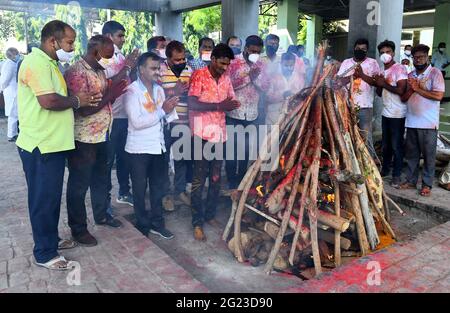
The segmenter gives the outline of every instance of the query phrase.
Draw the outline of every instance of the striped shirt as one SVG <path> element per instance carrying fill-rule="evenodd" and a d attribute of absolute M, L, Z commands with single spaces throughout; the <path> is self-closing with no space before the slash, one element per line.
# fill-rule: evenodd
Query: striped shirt
<path fill-rule="evenodd" d="M 166 60 L 161 65 L 161 79 L 160 83 L 163 89 L 173 88 L 176 84 L 179 79 L 184 83 L 190 83 L 191 76 L 193 72 L 189 65 L 186 65 L 186 67 L 178 78 L 171 69 Z M 173 123 L 180 124 L 189 124 L 188 110 L 187 99 L 187 91 L 185 95 L 184 93 L 180 98 L 180 100 L 176 107 L 176 111 L 178 115 L 179 119 L 174 121 Z"/>

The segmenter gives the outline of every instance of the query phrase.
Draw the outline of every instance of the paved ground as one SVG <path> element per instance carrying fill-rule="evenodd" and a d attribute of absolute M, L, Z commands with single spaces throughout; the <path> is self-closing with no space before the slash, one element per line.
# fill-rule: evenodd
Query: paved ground
<path fill-rule="evenodd" d="M 192 240 L 189 208 L 181 207 L 175 212 L 167 215 L 167 225 L 176 235 L 175 240 L 165 241 L 152 236 L 149 240 L 136 231 L 129 221 L 132 217 L 132 208 L 125 206 L 117 206 L 115 212 L 124 223 L 124 227 L 118 230 L 96 226 L 89 222 L 89 228 L 99 241 L 99 246 L 91 248 L 79 247 L 61 254 L 81 263 L 81 286 L 69 286 L 66 281 L 67 273 L 47 271 L 32 264 L 32 240 L 26 204 L 26 185 L 15 145 L 7 142 L 5 138 L 6 120 L 0 118 L 0 172 L 2 179 L 0 183 L 0 292 L 305 292 L 309 291 L 338 292 L 350 292 L 371 291 L 380 292 L 449 291 L 450 249 L 450 223 L 436 226 L 441 222 L 432 216 L 417 214 L 410 210 L 405 218 L 394 212 L 392 223 L 402 242 L 362 259 L 346 260 L 349 264 L 313 280 L 303 281 L 297 277 L 275 273 L 269 277 L 262 273 L 262 267 L 253 268 L 249 265 L 237 263 L 220 238 L 222 227 L 206 226 L 205 230 L 209 240 L 205 243 L 197 243 Z M 381 286 L 368 286 L 366 280 L 370 272 L 367 268 L 368 261 L 380 261 L 381 273 Z M 64 195 L 61 209 L 60 232 L 61 237 L 69 237 Z M 218 220 L 223 226 L 228 216 L 228 205 L 223 201 Z M 438 202 L 450 205 L 450 197 L 444 192 Z M 431 231 L 416 234 L 432 227 Z"/>

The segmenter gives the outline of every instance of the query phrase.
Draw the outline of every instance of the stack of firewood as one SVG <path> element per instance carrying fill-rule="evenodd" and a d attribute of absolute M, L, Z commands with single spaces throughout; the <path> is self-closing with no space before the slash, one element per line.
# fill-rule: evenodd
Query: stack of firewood
<path fill-rule="evenodd" d="M 286 114 L 280 117 L 278 124 L 268 135 L 257 159 L 250 167 L 234 196 L 230 218 L 223 235 L 239 262 L 249 261 L 256 264 L 265 263 L 265 272 L 269 274 L 277 263 L 295 265 L 308 257 L 317 274 L 321 273 L 323 264 L 328 261 L 335 266 L 341 265 L 341 252 L 350 250 L 362 256 L 376 249 L 380 242 L 380 233 L 393 239 L 395 235 L 389 223 L 388 199 L 383 189 L 383 182 L 377 167 L 366 146 L 357 124 L 356 109 L 344 89 L 333 90 L 330 86 L 337 69 L 332 65 L 323 68 L 325 51 L 328 45 L 325 41 L 318 49 L 318 59 L 311 88 L 290 98 L 285 104 L 284 110 Z M 270 142 L 275 139 L 280 141 L 277 165 L 270 171 L 262 171 L 262 166 L 266 159 Z M 234 225 L 234 233 L 230 232 Z"/>

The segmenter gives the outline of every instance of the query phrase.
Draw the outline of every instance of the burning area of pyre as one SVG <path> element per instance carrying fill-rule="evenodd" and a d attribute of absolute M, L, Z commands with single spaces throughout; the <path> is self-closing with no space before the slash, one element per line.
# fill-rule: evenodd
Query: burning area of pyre
<path fill-rule="evenodd" d="M 395 235 L 389 223 L 390 219 L 388 204 L 396 205 L 384 192 L 382 179 L 375 162 L 369 152 L 357 124 L 357 110 L 345 89 L 334 90 L 331 86 L 337 70 L 335 65 L 323 66 L 327 42 L 318 47 L 318 59 L 311 88 L 290 98 L 284 105 L 284 113 L 278 121 L 278 132 L 269 132 L 259 157 L 250 167 L 232 198 L 233 202 L 230 217 L 222 238 L 228 242 L 228 246 L 239 262 L 248 262 L 254 266 L 265 265 L 264 271 L 269 274 L 274 270 L 295 274 L 309 268 L 314 268 L 314 275 L 320 274 L 324 269 L 341 266 L 343 256 L 363 256 L 395 240 Z M 262 165 L 272 136 L 279 136 L 279 159 L 272 171 L 262 171 Z"/>

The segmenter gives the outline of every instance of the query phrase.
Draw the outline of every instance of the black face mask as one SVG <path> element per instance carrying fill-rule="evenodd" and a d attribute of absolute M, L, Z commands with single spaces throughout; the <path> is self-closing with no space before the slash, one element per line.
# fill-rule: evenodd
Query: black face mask
<path fill-rule="evenodd" d="M 186 63 L 181 63 L 179 64 L 175 64 L 171 66 L 172 71 L 173 71 L 177 78 L 178 77 L 179 77 L 183 71 L 186 67 Z"/>
<path fill-rule="evenodd" d="M 367 52 L 363 50 L 357 49 L 358 50 L 354 50 L 354 58 L 359 61 L 363 61 L 366 58 Z"/>
<path fill-rule="evenodd" d="M 417 69 L 415 70 L 421 71 L 427 68 L 428 66 L 428 64 L 426 63 L 421 65 L 415 64 L 414 63 L 414 67 Z"/>
<path fill-rule="evenodd" d="M 277 46 L 267 45 L 266 47 L 266 51 L 268 55 L 275 55 L 278 50 L 279 47 Z"/>
<path fill-rule="evenodd" d="M 233 51 L 234 55 L 237 55 L 241 53 L 242 52 L 241 48 L 237 47 L 231 47 L 232 51 Z"/>

